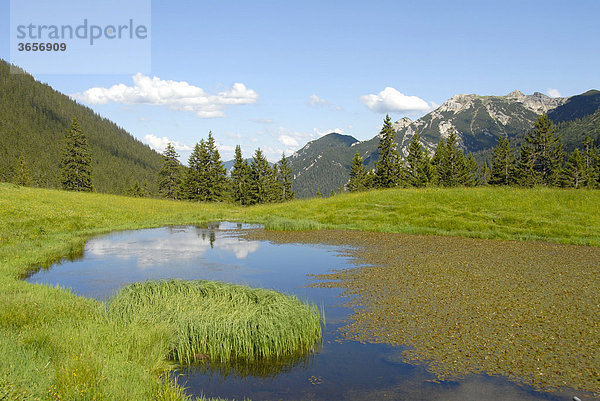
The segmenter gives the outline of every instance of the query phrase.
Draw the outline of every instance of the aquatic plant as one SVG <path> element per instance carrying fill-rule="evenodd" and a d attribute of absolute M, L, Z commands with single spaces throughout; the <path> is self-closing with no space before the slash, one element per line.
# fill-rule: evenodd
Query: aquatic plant
<path fill-rule="evenodd" d="M 129 285 L 107 303 L 107 310 L 110 318 L 120 321 L 146 325 L 167 324 L 172 331 L 171 348 L 171 358 L 183 364 L 189 364 L 206 359 L 215 362 L 225 363 L 239 359 L 253 361 L 283 359 L 292 355 L 311 352 L 320 342 L 322 335 L 320 314 L 317 306 L 302 302 L 294 297 L 274 291 L 212 281 L 192 281 L 170 280 L 166 281 L 149 281 Z"/>

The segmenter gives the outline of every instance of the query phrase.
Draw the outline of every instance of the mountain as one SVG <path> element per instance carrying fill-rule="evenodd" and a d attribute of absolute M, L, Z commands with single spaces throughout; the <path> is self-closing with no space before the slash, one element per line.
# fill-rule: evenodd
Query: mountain
<path fill-rule="evenodd" d="M 460 139 L 460 145 L 466 153 L 473 153 L 479 162 L 490 159 L 491 151 L 500 137 L 508 137 L 513 147 L 519 145 L 525 134 L 533 128 L 534 123 L 540 114 L 546 113 L 558 122 L 557 128 L 565 144 L 565 149 L 570 151 L 581 144 L 586 134 L 600 142 L 600 112 L 597 111 L 600 104 L 600 91 L 591 90 L 583 94 L 567 98 L 552 98 L 538 92 L 531 95 L 525 95 L 519 91 L 514 91 L 505 96 L 458 95 L 452 97 L 435 110 L 415 121 L 406 117 L 394 123 L 398 148 L 403 155 L 407 156 L 408 146 L 415 132 L 418 132 L 425 147 L 432 153 L 440 139 L 447 137 L 452 126 Z M 332 190 L 336 190 L 347 182 L 352 158 L 358 150 L 368 168 L 374 168 L 374 164 L 378 157 L 377 148 L 379 137 L 359 142 L 353 137 L 330 134 L 308 144 L 297 152 L 291 159 L 296 180 L 293 185 L 299 197 L 314 196 L 317 190 L 326 195 Z M 345 141 L 339 141 L 339 137 L 347 137 Z"/>
<path fill-rule="evenodd" d="M 565 103 L 567 98 L 551 98 L 538 92 L 531 95 L 525 95 L 517 90 L 502 96 L 457 95 L 444 102 L 440 107 L 414 122 L 401 124 L 396 133 L 400 148 L 406 156 L 408 145 L 414 133 L 418 132 L 426 146 L 432 151 L 440 139 L 448 136 L 451 126 L 455 129 L 461 140 L 461 145 L 465 152 L 477 152 L 494 146 L 500 137 L 511 137 L 530 129 L 540 114 L 545 113 Z"/>
<path fill-rule="evenodd" d="M 89 142 L 92 156 L 93 170 L 93 185 L 98 192 L 123 193 L 137 180 L 141 183 L 147 181 L 151 192 L 154 188 L 156 175 L 161 166 L 162 156 L 109 120 L 101 117 L 88 108 L 79 104 L 67 96 L 36 80 L 30 74 L 11 74 L 9 64 L 0 59 L 0 181 L 12 181 L 18 158 L 22 154 L 30 172 L 35 186 L 60 188 L 60 174 L 59 163 L 66 133 L 70 126 L 72 119 L 76 117 Z"/>
<path fill-rule="evenodd" d="M 319 191 L 326 195 L 344 185 L 347 180 L 353 154 L 356 150 L 352 149 L 355 144 L 360 143 L 357 139 L 351 136 L 335 133 L 331 133 L 308 143 L 289 158 L 294 178 L 293 187 L 297 197 L 308 197 L 313 196 Z"/>
<path fill-rule="evenodd" d="M 581 118 L 570 121 L 564 121 L 557 124 L 557 132 L 561 137 L 566 151 L 570 152 L 577 148 L 582 149 L 582 144 L 587 136 L 594 140 L 596 145 L 600 145 L 600 104 L 596 110 L 596 111 Z"/>
<path fill-rule="evenodd" d="M 222 162 L 227 173 L 227 175 L 230 175 L 231 171 L 232 171 L 235 160 L 233 159 Z M 245 160 L 249 163 L 247 164 L 251 164 L 253 158 L 247 158 Z M 273 167 L 274 163 L 270 162 L 268 162 L 269 166 L 272 167 Z"/>
<path fill-rule="evenodd" d="M 571 121 L 583 118 L 596 112 L 600 106 L 600 91 L 596 90 L 591 90 L 579 95 L 568 98 L 564 104 L 548 113 L 548 117 L 556 124 L 568 121 Z"/>

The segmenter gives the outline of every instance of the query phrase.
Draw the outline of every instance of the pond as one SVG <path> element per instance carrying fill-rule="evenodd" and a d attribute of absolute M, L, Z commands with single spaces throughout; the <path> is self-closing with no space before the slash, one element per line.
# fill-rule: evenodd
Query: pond
<path fill-rule="evenodd" d="M 104 300 L 129 283 L 150 280 L 173 278 L 192 280 L 201 279 L 216 280 L 278 290 L 315 303 L 323 309 L 326 321 L 322 345 L 315 354 L 284 367 L 259 367 L 245 371 L 244 375 L 224 368 L 212 371 L 200 368 L 182 369 L 178 372 L 189 394 L 252 400 L 321 400 L 423 399 L 468 400 L 494 399 L 499 400 L 570 400 L 575 392 L 540 392 L 526 385 L 514 383 L 503 378 L 484 375 L 470 375 L 459 380 L 439 381 L 427 369 L 427 364 L 408 364 L 403 362 L 402 347 L 348 340 L 339 333 L 352 312 L 340 289 L 310 287 L 315 280 L 311 275 L 327 273 L 334 270 L 356 267 L 348 246 L 281 242 L 264 238 L 254 239 L 249 233 L 262 231 L 259 226 L 222 222 L 203 228 L 186 226 L 118 232 L 90 240 L 86 245 L 82 257 L 72 261 L 65 261 L 38 271 L 27 278 L 28 282 L 64 286 L 83 296 Z"/>

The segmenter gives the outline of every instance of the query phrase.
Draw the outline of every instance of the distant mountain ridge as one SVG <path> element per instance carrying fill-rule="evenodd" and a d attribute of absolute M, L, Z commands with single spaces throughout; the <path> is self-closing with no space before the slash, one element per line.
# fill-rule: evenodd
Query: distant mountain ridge
<path fill-rule="evenodd" d="M 406 117 L 393 123 L 399 151 L 406 157 L 408 150 L 408 145 L 417 131 L 424 145 L 431 154 L 440 140 L 447 137 L 452 126 L 460 139 L 460 145 L 466 153 L 474 153 L 481 160 L 488 159 L 491 151 L 500 137 L 515 138 L 523 135 L 530 130 L 540 114 L 545 113 L 563 123 L 580 118 L 587 118 L 600 107 L 600 92 L 592 90 L 578 96 L 553 98 L 537 92 L 531 95 L 526 95 L 516 90 L 504 96 L 456 95 L 446 101 L 436 109 L 424 116 L 414 121 Z M 378 156 L 377 152 L 378 136 L 365 141 L 359 141 L 355 138 L 345 135 L 346 139 L 342 142 L 338 141 L 340 134 L 332 133 L 308 144 L 296 152 L 291 159 L 293 169 L 296 179 L 294 183 L 297 194 L 301 197 L 314 196 L 317 190 L 324 194 L 341 187 L 347 182 L 352 158 L 357 150 L 360 154 L 368 167 L 373 168 Z M 568 137 L 576 134 L 566 134 L 564 139 L 572 148 L 580 138 L 572 140 Z M 584 122 L 583 126 L 589 127 L 593 122 Z"/>

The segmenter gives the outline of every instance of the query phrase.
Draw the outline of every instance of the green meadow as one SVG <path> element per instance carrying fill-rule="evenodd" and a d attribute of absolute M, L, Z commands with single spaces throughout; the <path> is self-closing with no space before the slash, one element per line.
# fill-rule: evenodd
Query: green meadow
<path fill-rule="evenodd" d="M 277 293 L 237 286 L 224 286 L 220 291 L 232 291 L 242 298 L 255 297 L 265 302 L 264 314 L 257 315 L 257 324 L 282 333 L 278 341 L 255 337 L 249 328 L 247 337 L 236 339 L 218 326 L 210 327 L 213 317 L 187 310 L 169 320 L 153 318 L 157 303 L 139 303 L 139 294 L 169 295 L 168 304 L 177 310 L 183 299 L 198 297 L 199 288 L 207 283 L 166 282 L 131 286 L 107 304 L 76 296 L 63 289 L 25 283 L 21 279 L 29 270 L 81 254 L 86 239 L 112 231 L 226 220 L 263 223 L 268 230 L 309 230 L 332 229 L 459 236 L 478 238 L 540 241 L 600 247 L 600 191 L 539 188 L 400 189 L 368 192 L 250 207 L 219 203 L 212 204 L 145 199 L 90 193 L 79 193 L 19 187 L 0 183 L 0 399 L 53 400 L 185 400 L 183 389 L 168 377 L 177 360 L 186 364 L 206 354 L 215 359 L 278 357 L 293 349 L 309 350 L 321 335 L 318 312 L 311 306 Z M 221 331 L 224 341 L 240 341 L 239 347 L 204 344 L 191 339 Z M 199 322 L 192 332 L 181 332 L 185 319 Z M 290 301 L 285 307 L 275 308 L 269 297 Z M 242 350 L 255 349 L 255 340 L 266 354 L 257 355 Z M 304 314 L 299 328 L 288 314 Z M 289 325 L 276 328 L 274 322 L 285 321 L 288 315 Z M 216 295 L 211 302 L 222 303 Z"/>

